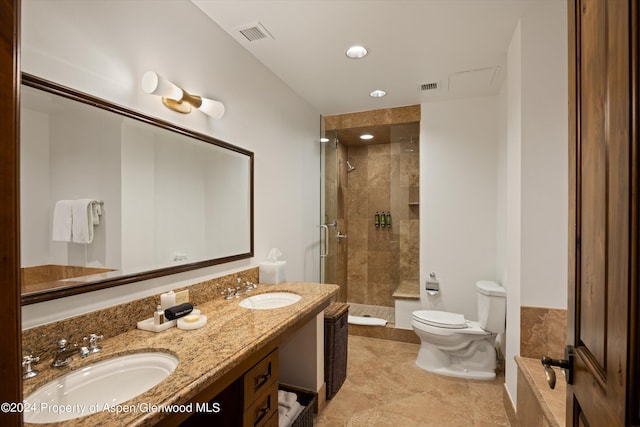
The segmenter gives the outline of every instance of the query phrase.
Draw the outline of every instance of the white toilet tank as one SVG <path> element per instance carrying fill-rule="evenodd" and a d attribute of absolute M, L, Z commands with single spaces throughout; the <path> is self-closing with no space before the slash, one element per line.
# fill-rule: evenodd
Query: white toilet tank
<path fill-rule="evenodd" d="M 478 320 L 480 327 L 486 331 L 494 333 L 501 333 L 505 331 L 506 305 L 506 290 L 498 284 L 492 281 L 479 281 L 476 283 L 477 299 L 477 306 Z"/>

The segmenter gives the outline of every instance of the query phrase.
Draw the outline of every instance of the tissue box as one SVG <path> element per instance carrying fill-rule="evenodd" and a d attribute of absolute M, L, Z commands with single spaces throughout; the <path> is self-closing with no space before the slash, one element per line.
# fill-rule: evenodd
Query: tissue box
<path fill-rule="evenodd" d="M 286 261 L 277 261 L 273 262 L 261 262 L 259 265 L 259 283 L 264 284 L 277 284 L 281 283 L 285 281 L 285 269 Z"/>

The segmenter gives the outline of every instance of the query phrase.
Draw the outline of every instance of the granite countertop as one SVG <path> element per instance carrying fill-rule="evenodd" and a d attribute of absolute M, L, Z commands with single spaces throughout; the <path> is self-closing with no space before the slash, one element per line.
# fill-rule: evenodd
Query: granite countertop
<path fill-rule="evenodd" d="M 24 381 L 24 397 L 56 377 L 90 364 L 115 356 L 148 351 L 161 351 L 171 353 L 179 358 L 179 363 L 175 371 L 158 385 L 133 399 L 121 404 L 129 408 L 141 408 L 127 413 L 98 412 L 92 415 L 50 425 L 81 426 L 152 426 L 163 418 L 163 413 L 146 408 L 152 405 L 177 405 L 185 403 L 224 375 L 252 354 L 326 302 L 338 292 L 338 286 L 314 283 L 290 282 L 277 285 L 261 285 L 251 294 L 232 300 L 216 299 L 196 307 L 207 317 L 207 323 L 203 328 L 192 330 L 182 330 L 174 328 L 158 333 L 135 329 L 102 341 L 103 351 L 83 359 L 76 355 L 70 366 L 63 368 L 50 368 L 52 359 L 41 361 L 38 367 L 40 374 L 31 380 Z M 248 296 L 275 291 L 288 291 L 301 295 L 301 300 L 290 306 L 267 310 L 253 310 L 240 307 L 237 303 Z"/>

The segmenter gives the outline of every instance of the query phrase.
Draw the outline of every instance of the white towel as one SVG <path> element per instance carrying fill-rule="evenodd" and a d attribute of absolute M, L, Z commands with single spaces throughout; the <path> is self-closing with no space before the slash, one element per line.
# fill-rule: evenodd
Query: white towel
<path fill-rule="evenodd" d="M 292 392 L 288 392 L 284 390 L 278 390 L 278 404 L 288 409 L 297 401 L 297 396 L 296 394 Z"/>
<path fill-rule="evenodd" d="M 296 401 L 294 401 L 291 407 L 285 412 L 283 416 L 280 415 L 281 413 L 280 408 L 284 408 L 279 405 L 279 415 L 278 423 L 279 427 L 290 427 L 304 409 L 306 408 Z"/>
<path fill-rule="evenodd" d="M 72 241 L 76 243 L 82 243 L 87 244 L 93 242 L 94 232 L 94 225 L 99 224 L 99 214 L 101 211 L 99 208 L 99 202 L 93 199 L 79 199 L 72 202 Z"/>
<path fill-rule="evenodd" d="M 95 200 L 91 202 L 91 207 L 92 213 L 93 225 L 99 225 L 100 221 L 100 217 L 102 214 L 101 204 L 99 202 Z"/>
<path fill-rule="evenodd" d="M 383 319 L 372 317 L 356 316 L 348 315 L 348 323 L 356 325 L 377 326 L 385 326 L 387 323 L 387 321 Z"/>
<path fill-rule="evenodd" d="M 289 410 L 283 406 L 279 405 L 278 406 L 278 411 L 279 423 L 285 418 Z"/>
<path fill-rule="evenodd" d="M 52 241 L 72 242 L 72 207 L 73 201 L 69 200 L 58 200 L 55 205 L 53 214 L 52 231 Z"/>

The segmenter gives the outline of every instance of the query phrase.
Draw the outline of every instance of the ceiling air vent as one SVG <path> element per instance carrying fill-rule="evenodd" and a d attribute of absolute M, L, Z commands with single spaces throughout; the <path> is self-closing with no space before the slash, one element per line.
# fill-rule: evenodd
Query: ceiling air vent
<path fill-rule="evenodd" d="M 247 25 L 238 28 L 238 31 L 250 42 L 256 41 L 269 38 L 274 39 L 270 32 L 259 22 Z"/>
<path fill-rule="evenodd" d="M 427 83 L 421 84 L 421 91 L 427 91 L 434 90 L 438 89 L 438 82 L 430 82 L 432 83 Z"/>

